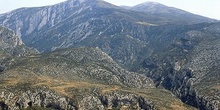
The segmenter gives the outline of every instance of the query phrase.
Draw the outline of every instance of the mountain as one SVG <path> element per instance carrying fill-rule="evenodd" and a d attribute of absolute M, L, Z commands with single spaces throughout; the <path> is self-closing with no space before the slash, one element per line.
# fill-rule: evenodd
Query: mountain
<path fill-rule="evenodd" d="M 16 67 L 28 69 L 38 75 L 42 73 L 48 77 L 49 85 L 47 82 L 42 84 L 69 96 L 69 88 L 66 93 L 63 88 L 69 87 L 69 83 L 63 83 L 67 86 L 55 86 L 54 88 L 49 84 L 55 83 L 52 79 L 66 80 L 71 82 L 75 80 L 71 75 L 77 76 L 79 73 L 68 73 L 71 67 L 67 67 L 68 63 L 83 73 L 80 77 L 73 77 L 85 81 L 93 81 L 82 84 L 88 85 L 92 82 L 109 86 L 110 82 L 106 82 L 106 74 L 102 73 L 105 76 L 87 75 L 92 68 L 100 68 L 105 71 L 112 77 L 116 77 L 117 80 L 113 80 L 113 85 L 117 85 L 127 88 L 122 90 L 124 95 L 132 87 L 136 86 L 140 88 L 145 80 L 139 80 L 139 86 L 131 85 L 136 83 L 134 78 L 139 76 L 137 73 L 141 74 L 141 77 L 151 78 L 154 82 L 157 88 L 164 88 L 170 91 L 185 103 L 193 106 L 199 109 L 210 110 L 219 110 L 219 87 L 218 58 L 219 28 L 220 24 L 217 21 L 156 3 L 146 3 L 126 9 L 118 7 L 103 1 L 97 0 L 70 0 L 65 2 L 51 6 L 40 7 L 36 8 L 23 8 L 7 13 L 0 15 L 0 24 L 10 28 L 16 32 L 22 39 L 26 45 L 36 48 L 43 54 L 26 57 L 24 59 L 16 60 L 14 64 L 10 59 L 6 65 L 12 70 Z M 89 50 L 83 54 L 93 53 L 92 57 L 88 56 L 80 62 L 85 65 L 81 68 L 76 59 L 72 58 L 73 53 L 77 56 L 83 56 L 71 50 L 58 50 L 62 48 L 70 48 L 72 47 L 88 47 L 99 48 L 98 53 L 102 50 L 112 58 L 116 63 L 111 60 L 107 61 L 108 66 L 113 68 L 106 68 L 103 63 L 96 60 L 91 60 L 96 58 L 99 54 L 95 54 Z M 154 105 L 161 109 L 169 108 L 170 106 L 163 108 L 158 107 L 157 105 L 175 105 L 170 98 L 176 100 L 174 96 L 169 97 L 170 95 L 166 98 L 164 94 L 155 94 L 156 99 L 164 98 L 164 101 L 151 100 L 154 102 L 160 102 Z M 95 102 L 102 100 L 101 103 L 106 106 L 106 99 L 102 97 L 98 99 L 92 96 L 84 100 L 91 100 Z M 153 93 L 163 93 L 164 89 L 154 89 Z M 146 93 L 149 89 L 141 91 L 137 88 L 134 88 L 139 91 L 137 95 L 143 95 L 142 92 Z M 62 70 L 66 74 L 63 76 L 59 74 Z M 88 89 L 81 89 L 78 91 L 87 91 Z M 180 106 L 173 106 L 176 110 Z M 132 90 L 132 95 L 137 92 Z M 138 102 L 143 102 L 140 97 Z M 26 72 L 22 72 L 19 74 L 26 74 Z M 165 104 L 167 100 L 172 101 Z M 99 70 L 93 73 L 98 74 Z M 153 105 L 148 103 L 143 105 L 149 105 Z M 88 63 L 93 62 L 91 66 Z M 94 89 L 88 91 L 96 91 Z M 93 106 L 91 103 L 87 105 Z M 117 68 L 120 70 L 113 70 Z M 15 73 L 19 73 L 17 70 Z"/>
<path fill-rule="evenodd" d="M 70 49 L 64 49 L 42 54 L 27 56 L 20 58 L 14 58 L 13 62 L 6 62 L 8 66 L 4 72 L 0 74 L 0 78 L 1 84 L 0 89 L 2 92 L 0 97 L 1 99 L 2 109 L 9 109 L 38 108 L 40 107 L 52 109 L 66 110 L 89 109 L 148 109 L 152 110 L 159 109 L 163 110 L 176 109 L 176 107 L 183 109 L 193 109 L 193 108 L 184 104 L 169 92 L 163 89 L 156 89 L 152 80 L 143 75 L 126 71 L 113 61 L 107 54 L 96 48 L 82 48 Z"/>
<path fill-rule="evenodd" d="M 82 1 L 76 0 L 70 0 L 56 5 L 43 7 L 33 8 L 23 8 L 4 14 L 0 15 L 0 24 L 10 28 L 14 30 L 19 36 L 21 36 L 25 44 L 29 46 L 37 49 L 41 52 L 49 51 L 54 50 L 58 48 L 79 47 L 80 46 L 97 47 L 97 46 L 107 53 L 118 63 L 125 66 L 123 67 L 130 67 L 137 64 L 140 60 L 144 60 L 140 57 L 145 56 L 149 56 L 152 52 L 148 45 L 145 41 L 151 37 L 155 33 L 150 33 L 154 30 L 159 30 L 163 28 L 156 29 L 158 28 L 155 26 L 159 26 L 169 24 L 189 24 L 201 22 L 209 22 L 213 20 L 205 18 L 199 21 L 194 19 L 187 19 L 187 21 L 179 20 L 172 20 L 168 17 L 163 17 L 149 13 L 138 12 L 124 9 L 100 0 L 86 0 Z"/>
<path fill-rule="evenodd" d="M 166 6 L 162 4 L 155 2 L 145 2 L 129 8 L 131 10 L 142 12 L 145 12 L 147 14 L 151 13 L 149 14 L 155 15 L 159 17 L 162 17 L 170 21 L 176 21 L 175 23 L 179 21 L 189 23 L 198 23 L 202 21 L 204 22 L 204 21 L 208 22 L 217 21 L 215 20 L 207 19 L 207 17 L 205 17 L 193 14 L 186 11 L 171 7 Z"/>

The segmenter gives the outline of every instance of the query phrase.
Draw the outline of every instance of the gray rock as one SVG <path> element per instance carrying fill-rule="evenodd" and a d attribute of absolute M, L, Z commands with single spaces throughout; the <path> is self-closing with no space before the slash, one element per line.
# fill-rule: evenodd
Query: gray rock
<path fill-rule="evenodd" d="M 0 72 L 3 72 L 5 69 L 6 68 L 0 65 Z"/>
<path fill-rule="evenodd" d="M 6 91 L 2 91 L 0 97 L 8 107 L 9 110 L 14 110 L 21 109 L 29 107 L 36 106 L 48 108 L 54 109 L 65 110 L 75 110 L 76 108 L 73 102 L 69 99 L 65 97 L 61 96 L 60 95 L 55 93 L 52 91 L 40 88 L 38 89 L 34 89 L 30 90 L 18 93 Z"/>

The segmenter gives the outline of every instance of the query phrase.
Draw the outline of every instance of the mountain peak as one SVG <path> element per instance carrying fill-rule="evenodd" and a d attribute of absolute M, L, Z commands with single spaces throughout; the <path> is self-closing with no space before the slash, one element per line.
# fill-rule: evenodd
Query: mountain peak
<path fill-rule="evenodd" d="M 159 3 L 155 2 L 145 2 L 140 4 L 139 4 L 132 7 L 131 9 L 136 11 L 145 12 L 153 14 L 160 13 L 170 13 L 171 10 L 173 10 L 173 8 L 169 7 Z"/>
<path fill-rule="evenodd" d="M 73 3 L 80 3 L 78 4 L 85 3 L 87 1 L 97 1 L 95 0 L 69 0 L 66 2 Z"/>
<path fill-rule="evenodd" d="M 161 3 L 150 1 L 145 2 L 140 4 L 139 5 L 143 4 L 141 5 L 157 5 Z"/>
<path fill-rule="evenodd" d="M 148 7 L 151 6 L 149 7 L 156 6 L 166 6 L 157 2 L 147 1 L 148 2 L 141 3 L 134 6 L 132 7 Z"/>

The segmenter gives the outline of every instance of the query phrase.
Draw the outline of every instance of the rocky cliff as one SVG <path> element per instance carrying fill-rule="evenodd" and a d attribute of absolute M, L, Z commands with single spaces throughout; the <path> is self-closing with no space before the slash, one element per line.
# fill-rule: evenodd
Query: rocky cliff
<path fill-rule="evenodd" d="M 24 56 L 24 55 L 37 53 L 37 51 L 24 45 L 24 44 L 19 36 L 16 35 L 12 30 L 2 27 L 0 27 L 0 49 L 1 47 L 0 51 L 0 55 L 2 55 L 2 56 L 7 54 L 9 55 Z"/>

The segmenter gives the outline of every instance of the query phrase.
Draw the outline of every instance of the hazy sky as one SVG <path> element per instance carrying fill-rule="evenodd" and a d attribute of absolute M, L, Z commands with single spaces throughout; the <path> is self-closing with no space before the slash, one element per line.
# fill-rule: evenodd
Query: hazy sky
<path fill-rule="evenodd" d="M 182 9 L 190 12 L 208 17 L 213 18 L 220 20 L 220 0 L 104 0 L 106 1 L 116 5 L 123 5 L 132 6 L 141 3 L 149 1 L 152 1 L 161 3 L 165 5 L 174 7 Z M 28 7 L 39 6 L 50 5 L 58 3 L 67 0 L 0 0 L 0 13 L 4 13 L 21 7 Z"/>

